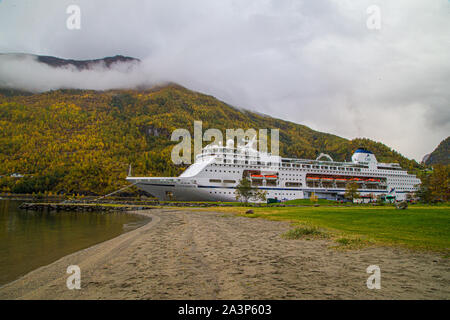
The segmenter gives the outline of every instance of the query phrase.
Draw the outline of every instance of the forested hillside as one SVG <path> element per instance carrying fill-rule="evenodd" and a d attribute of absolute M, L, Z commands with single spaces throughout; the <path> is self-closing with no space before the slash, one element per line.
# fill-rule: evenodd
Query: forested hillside
<path fill-rule="evenodd" d="M 19 193 L 41 192 L 45 191 L 90 194 L 104 194 L 127 184 L 125 180 L 129 164 L 133 166 L 133 175 L 158 176 L 174 176 L 180 174 L 185 168 L 174 166 L 170 160 L 171 148 L 175 143 L 170 141 L 171 132 L 178 128 L 188 128 L 193 135 L 193 120 L 203 120 L 203 130 L 210 128 L 226 129 L 231 128 L 280 128 L 280 152 L 282 156 L 305 158 L 314 158 L 322 152 L 330 154 L 335 160 L 349 160 L 354 150 L 359 147 L 368 148 L 375 153 L 379 161 L 390 162 L 399 162 L 402 166 L 411 170 L 417 167 L 417 163 L 407 159 L 383 144 L 364 139 L 349 140 L 333 135 L 315 131 L 305 126 L 234 108 L 210 96 L 191 91 L 176 85 L 169 85 L 144 91 L 130 90 L 115 90 L 102 92 L 82 90 L 60 90 L 37 94 L 28 94 L 11 91 L 0 91 L 0 177 L 0 191 Z M 24 175 L 23 179 L 10 176 L 15 173 Z"/>
<path fill-rule="evenodd" d="M 423 162 L 427 165 L 433 165 L 437 164 L 450 165 L 450 137 L 447 137 L 446 139 L 441 142 L 438 146 L 432 153 L 425 156 Z"/>

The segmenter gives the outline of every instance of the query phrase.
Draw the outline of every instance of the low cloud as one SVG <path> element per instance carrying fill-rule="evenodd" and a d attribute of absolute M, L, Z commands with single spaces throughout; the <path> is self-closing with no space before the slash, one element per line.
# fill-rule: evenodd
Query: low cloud
<path fill-rule="evenodd" d="M 34 92 L 41 92 L 66 88 L 79 89 L 105 90 L 119 88 L 133 88 L 144 85 L 152 86 L 153 84 L 138 63 L 116 63 L 108 67 L 103 63 L 97 63 L 87 70 L 79 70 L 74 66 L 70 65 L 61 67 L 54 67 L 38 61 L 37 56 L 25 54 L 0 54 L 0 87 L 5 88 L 16 89 Z"/>

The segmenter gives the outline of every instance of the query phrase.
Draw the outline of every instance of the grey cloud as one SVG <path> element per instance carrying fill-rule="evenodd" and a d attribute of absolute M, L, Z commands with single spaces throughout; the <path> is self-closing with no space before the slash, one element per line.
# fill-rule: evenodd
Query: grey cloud
<path fill-rule="evenodd" d="M 97 89 L 172 81 L 215 96 L 231 104 L 301 123 L 318 130 L 352 138 L 365 136 L 389 145 L 407 156 L 420 159 L 448 135 L 450 128 L 449 94 L 450 66 L 450 2 L 446 0 L 426 1 L 415 0 L 381 1 L 284 0 L 212 1 L 208 0 L 132 1 L 90 0 L 68 1 L 64 0 L 20 1 L 4 0 L 0 5 L 0 51 L 44 54 L 76 59 L 89 59 L 120 54 L 142 58 L 142 66 L 130 72 L 97 70 L 79 73 L 69 70 L 51 71 L 31 61 L 29 69 L 17 64 L 0 62 L 0 82 L 18 85 L 25 84 L 37 90 L 67 86 Z M 72 3 L 80 4 L 82 12 L 82 28 L 78 32 L 65 29 L 65 8 Z M 374 3 L 381 7 L 382 28 L 377 32 L 366 28 L 366 8 Z"/>
<path fill-rule="evenodd" d="M 103 90 L 118 88 L 134 88 L 140 85 L 145 85 L 150 86 L 156 84 L 149 79 L 139 68 L 138 64 L 115 64 L 108 68 L 103 64 L 99 64 L 94 66 L 88 70 L 79 71 L 74 66 L 70 66 L 55 68 L 42 63 L 38 62 L 36 56 L 20 54 L 0 54 L 0 87 L 6 88 L 19 89 L 34 92 L 39 92 L 64 88 Z"/>

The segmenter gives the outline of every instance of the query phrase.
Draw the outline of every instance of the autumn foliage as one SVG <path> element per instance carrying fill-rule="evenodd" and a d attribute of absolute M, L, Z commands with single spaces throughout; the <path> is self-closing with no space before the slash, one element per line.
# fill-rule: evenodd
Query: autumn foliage
<path fill-rule="evenodd" d="M 229 128 L 280 129 L 280 153 L 284 156 L 307 158 L 314 158 L 322 152 L 328 153 L 336 160 L 348 160 L 357 147 L 366 147 L 375 153 L 379 161 L 396 162 L 411 170 L 418 165 L 382 144 L 366 139 L 347 140 L 333 135 L 315 131 L 305 126 L 234 108 L 210 96 L 191 91 L 176 85 L 169 85 L 149 90 L 113 90 L 109 91 L 59 90 L 38 94 L 0 93 L 0 192 L 26 193 L 50 191 L 67 193 L 102 194 L 113 191 L 126 184 L 125 177 L 131 163 L 134 176 L 177 176 L 186 168 L 174 165 L 170 160 L 171 150 L 175 142 L 170 141 L 171 132 L 178 128 L 186 128 L 193 134 L 193 120 L 203 120 L 203 129 L 214 128 L 222 130 Z M 23 178 L 10 177 L 13 173 L 23 174 Z"/>

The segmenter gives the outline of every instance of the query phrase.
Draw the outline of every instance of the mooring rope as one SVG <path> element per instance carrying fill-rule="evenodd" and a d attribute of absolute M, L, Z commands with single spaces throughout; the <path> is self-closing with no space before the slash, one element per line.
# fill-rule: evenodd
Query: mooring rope
<path fill-rule="evenodd" d="M 137 184 L 138 183 L 133 183 L 133 184 L 126 186 L 109 194 L 102 196 L 96 199 L 92 200 L 92 202 L 96 202 L 100 200 L 110 196 L 114 194 L 127 189 Z M 61 204 L 70 203 L 70 201 L 69 200 L 65 200 L 61 202 Z"/>
<path fill-rule="evenodd" d="M 94 200 L 92 201 L 94 202 L 98 201 L 102 199 L 110 196 L 116 193 L 120 192 L 129 188 L 137 184 L 138 183 L 134 183 L 132 184 L 127 186 L 111 193 L 101 197 Z"/>

